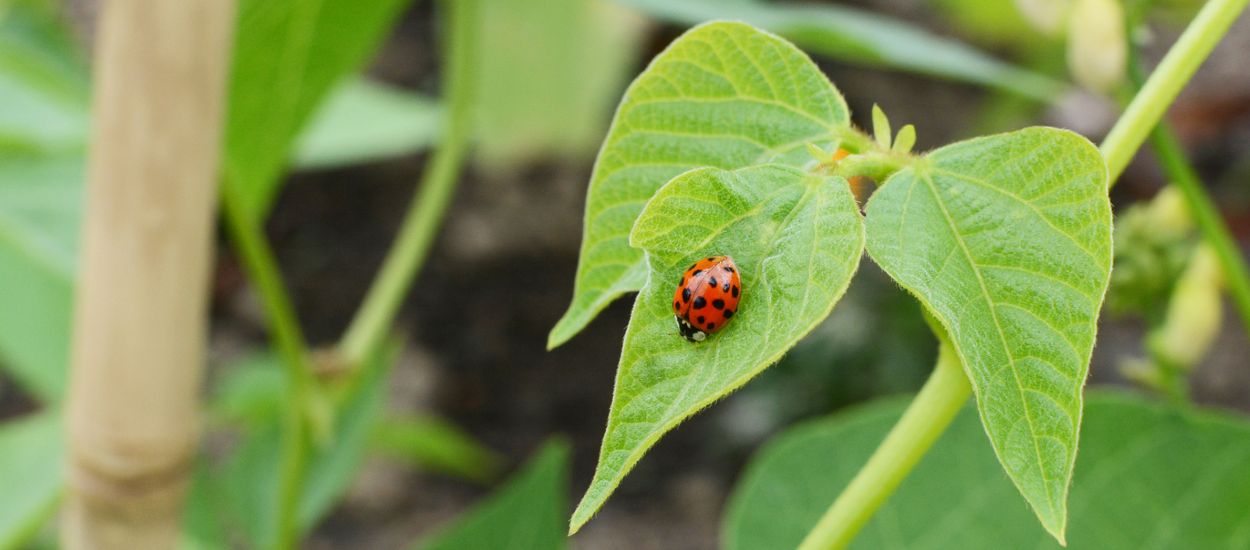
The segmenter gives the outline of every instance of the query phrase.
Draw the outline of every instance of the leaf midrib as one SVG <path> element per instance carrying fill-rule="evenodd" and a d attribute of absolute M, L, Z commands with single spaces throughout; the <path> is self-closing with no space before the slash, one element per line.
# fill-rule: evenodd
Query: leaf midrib
<path fill-rule="evenodd" d="M 722 396 L 716 396 L 686 409 L 692 412 L 683 416 L 672 417 L 672 412 L 682 400 L 676 398 L 658 419 L 659 429 L 653 431 L 627 455 L 619 467 L 613 468 L 613 476 L 599 480 L 607 482 L 607 488 L 599 494 L 608 494 L 617 487 L 622 479 L 621 473 L 636 464 L 641 458 L 662 436 L 670 431 L 683 420 Z M 787 215 L 786 220 L 776 226 L 769 237 L 769 249 L 775 248 L 776 236 L 792 215 L 804 207 L 819 185 L 824 183 L 805 174 L 803 177 L 804 193 Z M 726 386 L 731 391 L 742 386 L 760 371 L 784 354 L 786 349 L 765 361 L 757 361 L 760 366 L 756 369 L 746 372 Z M 609 415 L 609 426 L 624 424 L 616 419 L 616 415 L 630 404 L 640 394 L 635 394 L 618 405 L 614 404 Z M 634 358 L 631 365 L 643 360 L 658 356 L 661 354 L 650 354 Z M 692 385 L 690 382 L 684 382 L 680 395 L 687 395 Z M 765 272 L 761 269 L 760 282 L 768 287 Z M 772 325 L 773 312 L 771 307 L 767 309 L 769 321 L 766 325 Z M 759 347 L 761 355 L 766 347 L 769 333 L 765 332 L 765 343 Z M 692 371 L 685 376 L 689 380 L 694 379 Z M 597 503 L 602 507 L 603 498 L 596 498 Z M 759 264 L 761 268 L 768 257 L 764 257 Z M 863 243 L 862 232 L 860 238 L 860 247 Z M 718 355 L 722 350 L 718 347 L 716 351 Z M 581 510 L 581 502 L 575 511 Z M 584 503 L 589 493 L 582 498 Z M 644 293 L 651 289 L 644 287 Z M 702 364 L 695 367 L 702 368 Z"/>
<path fill-rule="evenodd" d="M 1046 495 L 1046 504 L 1053 514 L 1053 497 L 1050 490 L 1050 482 L 1044 470 L 1041 450 L 1038 441 L 1037 431 L 1016 364 L 1016 361 L 1008 343 L 996 310 L 994 301 L 990 295 L 982 274 L 954 222 L 932 179 L 930 171 L 916 172 L 920 179 L 924 181 L 934 198 L 957 244 L 962 251 L 977 279 L 981 293 L 990 311 L 990 315 L 999 337 L 998 339 L 1007 355 L 1010 367 L 1029 431 L 1031 441 L 1034 447 L 1037 460 L 1036 465 L 1043 483 L 1043 489 Z M 969 376 L 970 381 L 979 395 L 980 389 L 975 376 Z M 961 360 L 965 365 L 960 347 L 957 343 L 955 348 L 961 356 Z M 992 445 L 998 454 L 997 446 Z"/>

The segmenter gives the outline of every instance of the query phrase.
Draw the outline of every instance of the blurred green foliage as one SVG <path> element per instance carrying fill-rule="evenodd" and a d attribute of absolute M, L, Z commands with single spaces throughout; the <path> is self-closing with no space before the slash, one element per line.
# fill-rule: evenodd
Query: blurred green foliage
<path fill-rule="evenodd" d="M 65 451 L 60 419 L 54 413 L 39 413 L 0 424 L 0 495 L 0 549 L 7 550 L 24 548 L 47 519 L 53 515 L 60 496 L 64 473 L 63 458 Z"/>
<path fill-rule="evenodd" d="M 372 446 L 380 454 L 401 460 L 424 469 L 466 479 L 485 484 L 494 481 L 501 469 L 504 458 L 485 447 L 453 424 L 436 417 L 425 415 L 403 415 L 384 418 L 375 424 Z"/>
<path fill-rule="evenodd" d="M 842 5 L 830 4 L 769 3 L 756 0 L 739 0 L 728 2 L 713 0 L 617 0 L 666 21 L 689 25 L 715 19 L 743 21 L 778 34 L 792 41 L 805 51 L 860 65 L 878 66 L 982 85 L 1043 101 L 1051 100 L 1064 90 L 1065 85 L 1046 76 L 999 60 L 955 39 L 942 37 L 904 22 Z"/>
<path fill-rule="evenodd" d="M 267 354 L 247 359 L 229 368 L 221 383 L 222 390 L 213 397 L 220 420 L 228 420 L 239 434 L 239 441 L 221 463 L 206 462 L 191 498 L 191 509 L 211 510 L 208 516 L 217 520 L 216 531 L 193 523 L 187 526 L 192 535 L 207 533 L 227 533 L 227 540 L 244 540 L 249 547 L 269 547 L 273 542 L 278 493 L 278 469 L 282 448 L 283 406 L 289 388 L 280 360 L 276 355 Z M 372 432 L 385 406 L 385 381 L 395 359 L 393 347 L 388 353 L 372 362 L 350 386 L 341 388 L 332 398 L 336 413 L 330 437 L 316 444 L 309 462 L 309 472 L 299 508 L 300 529 L 307 532 L 330 509 L 353 479 L 369 447 Z M 223 541 L 199 541 L 210 548 Z"/>
<path fill-rule="evenodd" d="M 86 67 L 68 31 L 50 8 L 35 2 L 15 2 L 0 10 L 0 119 L 0 282 L 0 363 L 27 390 L 48 402 L 60 401 L 65 384 L 72 287 L 76 263 L 84 153 L 86 142 L 88 89 Z"/>
<path fill-rule="evenodd" d="M 368 79 L 349 79 L 339 83 L 312 116 L 302 134 L 296 139 L 294 164 L 301 169 L 309 169 L 342 166 L 399 156 L 430 147 L 437 141 L 442 113 L 436 100 Z"/>
<path fill-rule="evenodd" d="M 1169 408 L 1123 394 L 1090 392 L 1084 421 L 1082 443 L 1072 490 L 1068 548 L 1125 549 L 1156 548 L 1244 548 L 1250 541 L 1250 478 L 1241 470 L 1250 457 L 1250 424 L 1243 418 L 1220 413 Z M 1059 548 L 1021 503 L 1015 487 L 1005 478 L 973 408 L 965 410 L 853 543 L 852 548 L 973 549 L 1024 548 Z M 795 427 L 771 440 L 753 459 L 731 498 L 723 525 L 723 541 L 728 549 L 791 547 L 800 541 L 834 497 L 855 473 L 905 409 L 906 400 L 884 401 Z"/>
<path fill-rule="evenodd" d="M 571 450 L 566 442 L 556 440 L 547 443 L 525 467 L 488 499 L 452 524 L 415 547 L 422 550 L 492 550 L 501 549 L 558 550 L 566 547 L 565 520 L 567 512 L 568 474 Z"/>
<path fill-rule="evenodd" d="M 489 168 L 500 169 L 522 162 L 552 158 L 579 160 L 593 152 L 607 125 L 612 106 L 635 63 L 645 21 L 606 0 L 548 0 L 540 2 L 520 2 L 513 0 L 481 0 L 479 42 L 474 49 L 479 55 L 475 98 L 477 122 L 475 137 L 478 158 Z"/>
<path fill-rule="evenodd" d="M 1173 287 L 1184 269 L 1198 241 L 1197 232 L 1178 191 L 1168 186 L 1150 201 L 1130 205 L 1119 216 L 1114 234 L 1115 268 L 1112 273 L 1112 282 L 1107 298 L 1107 306 L 1113 313 L 1142 315 L 1153 325 L 1162 322 Z"/>
<path fill-rule="evenodd" d="M 282 180 L 296 136 L 317 107 L 334 86 L 346 76 L 356 72 L 378 46 L 406 4 L 406 0 L 382 0 L 367 2 L 323 0 L 297 0 L 276 3 L 263 0 L 240 1 L 229 89 L 223 165 L 225 192 L 237 194 L 247 214 L 262 220 Z"/>

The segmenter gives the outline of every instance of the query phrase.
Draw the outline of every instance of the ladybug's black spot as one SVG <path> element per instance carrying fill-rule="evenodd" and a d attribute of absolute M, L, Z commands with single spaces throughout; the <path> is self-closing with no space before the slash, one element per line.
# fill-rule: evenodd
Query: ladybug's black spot
<path fill-rule="evenodd" d="M 709 261 L 714 261 L 715 259 L 715 257 L 707 257 L 706 260 Z"/>
<path fill-rule="evenodd" d="M 703 316 L 698 316 L 696 320 L 699 325 L 700 323 L 700 325 L 705 323 L 705 317 Z"/>
<path fill-rule="evenodd" d="M 740 291 L 738 286 L 733 286 L 732 289 L 732 293 L 731 293 L 734 298 L 738 297 Z"/>
<path fill-rule="evenodd" d="M 711 279 L 710 277 L 709 283 L 712 288 L 714 288 L 718 286 L 718 282 L 716 278 L 712 277 Z"/>
<path fill-rule="evenodd" d="M 714 330 L 716 326 L 716 324 L 715 323 L 711 323 L 707 325 L 707 330 L 710 331 Z"/>
<path fill-rule="evenodd" d="M 691 275 L 692 277 L 697 276 L 704 271 L 702 270 L 695 270 Z"/>
<path fill-rule="evenodd" d="M 712 303 L 713 307 L 719 310 L 724 308 L 724 301 L 720 299 L 715 299 Z"/>
<path fill-rule="evenodd" d="M 735 271 L 733 267 L 726 266 L 725 268 L 724 266 L 725 271 L 732 273 Z"/>
<path fill-rule="evenodd" d="M 731 283 L 728 282 L 724 283 L 723 290 L 725 292 L 729 292 L 730 288 L 730 284 Z"/>
<path fill-rule="evenodd" d="M 674 309 L 680 309 L 680 302 L 678 301 L 674 301 L 673 305 Z"/>
<path fill-rule="evenodd" d="M 696 297 L 692 305 L 692 309 L 701 309 L 706 306 L 706 301 L 704 297 L 700 296 Z"/>
<path fill-rule="evenodd" d="M 685 288 L 682 292 L 682 300 L 683 302 L 687 302 L 689 301 L 691 296 L 691 292 L 689 288 Z"/>
<path fill-rule="evenodd" d="M 723 315 L 726 319 L 731 318 L 732 318 L 735 313 L 735 310 L 725 310 L 723 314 Z"/>

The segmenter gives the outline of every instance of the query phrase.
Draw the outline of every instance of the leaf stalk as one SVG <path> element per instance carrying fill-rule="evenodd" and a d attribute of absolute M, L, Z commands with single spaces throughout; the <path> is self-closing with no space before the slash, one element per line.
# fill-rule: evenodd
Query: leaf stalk
<path fill-rule="evenodd" d="M 1108 134 L 1100 147 L 1108 167 L 1108 185 L 1113 186 L 1132 158 L 1184 86 L 1222 38 L 1250 0 L 1209 0 L 1165 56 Z"/>
<path fill-rule="evenodd" d="M 448 12 L 450 32 L 447 41 L 447 64 L 444 73 L 445 90 L 444 95 L 449 105 L 444 134 L 423 174 L 418 191 L 406 214 L 398 235 L 367 295 L 339 344 L 340 355 L 350 366 L 359 367 L 385 341 L 403 300 L 425 261 L 458 185 L 472 130 L 473 99 L 475 83 L 476 0 L 449 0 L 443 3 Z"/>
<path fill-rule="evenodd" d="M 940 347 L 935 369 L 919 393 L 881 444 L 845 489 L 823 515 L 801 544 L 800 550 L 838 549 L 846 547 L 943 433 L 971 395 L 971 386 L 953 346 L 940 330 Z"/>

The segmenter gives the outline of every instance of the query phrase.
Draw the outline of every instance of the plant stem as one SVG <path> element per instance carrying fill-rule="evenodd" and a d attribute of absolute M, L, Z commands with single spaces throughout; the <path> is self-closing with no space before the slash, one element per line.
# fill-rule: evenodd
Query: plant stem
<path fill-rule="evenodd" d="M 971 394 L 971 387 L 956 353 L 943 333 L 935 369 L 919 393 L 881 444 L 800 545 L 800 550 L 819 550 L 845 547 L 892 493 L 945 430 Z"/>
<path fill-rule="evenodd" d="M 183 505 L 199 443 L 210 272 L 223 115 L 235 15 L 234 3 L 211 0 L 167 1 L 102 2 L 95 40 L 92 116 L 83 205 L 80 263 L 76 280 L 68 391 L 65 407 L 65 499 L 59 526 L 62 547 L 72 549 L 173 548 L 180 542 Z M 2 487 L 5 500 L 18 498 Z"/>
<path fill-rule="evenodd" d="M 445 67 L 443 72 L 444 98 L 450 105 L 442 139 L 423 174 L 418 193 L 410 205 L 398 235 L 362 305 L 340 343 L 340 353 L 349 365 L 358 366 L 383 343 L 402 301 L 424 262 L 456 189 L 472 129 L 476 27 L 476 0 L 448 0 L 443 5 L 448 14 L 451 32 L 446 41 Z"/>
<path fill-rule="evenodd" d="M 291 386 L 285 411 L 283 453 L 280 469 L 278 507 L 275 548 L 294 548 L 299 538 L 297 515 L 308 458 L 308 429 L 305 412 L 311 399 L 314 382 L 308 360 L 307 346 L 272 251 L 259 223 L 248 215 L 240 197 L 233 190 L 236 186 L 222 185 L 222 201 L 227 229 L 251 281 L 255 284 L 267 314 L 271 335 L 282 358 Z"/>
<path fill-rule="evenodd" d="M 1169 51 L 1103 141 L 1100 148 L 1107 163 L 1109 174 L 1109 187 L 1114 184 L 1145 139 L 1183 87 L 1225 34 L 1231 25 L 1250 0 L 1209 0 Z"/>
<path fill-rule="evenodd" d="M 1195 171 L 1186 158 L 1179 142 L 1169 125 L 1164 123 L 1159 125 L 1151 135 L 1151 144 L 1168 177 L 1181 192 L 1192 216 L 1204 239 L 1212 248 L 1223 272 L 1226 285 L 1241 316 L 1244 328 L 1250 333 L 1250 270 L 1240 249 L 1210 196 L 1205 191 Z"/>
<path fill-rule="evenodd" d="M 311 380 L 311 371 L 308 367 L 308 348 L 280 273 L 275 257 L 259 223 L 246 213 L 242 198 L 232 191 L 236 185 L 222 185 L 222 206 L 226 227 L 244 268 L 262 300 L 272 338 L 292 380 Z"/>

